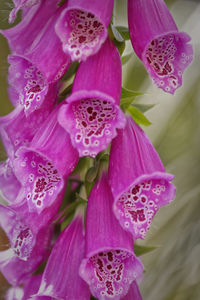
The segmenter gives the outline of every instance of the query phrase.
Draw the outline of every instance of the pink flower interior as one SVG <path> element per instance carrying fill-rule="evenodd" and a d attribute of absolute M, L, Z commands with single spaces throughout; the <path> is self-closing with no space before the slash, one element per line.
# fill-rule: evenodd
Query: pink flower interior
<path fill-rule="evenodd" d="M 70 55 L 72 60 L 84 60 L 90 55 L 97 52 L 101 45 L 104 41 L 106 36 L 106 30 L 104 26 L 98 19 L 95 15 L 89 12 L 73 9 L 75 10 L 70 10 L 66 13 L 64 22 L 65 30 L 65 39 L 64 50 Z"/>
<path fill-rule="evenodd" d="M 135 266 L 135 257 L 131 254 L 126 251 L 122 250 L 113 250 L 109 251 L 105 251 L 93 256 L 88 260 L 85 271 L 85 276 L 87 282 L 90 286 L 91 291 L 93 295 L 99 299 L 113 299 L 117 300 L 124 296 L 127 292 L 131 283 L 137 276 Z"/>
<path fill-rule="evenodd" d="M 18 221 L 13 229 L 12 236 L 13 234 L 12 242 L 11 240 L 12 247 L 15 253 L 20 259 L 27 260 L 30 255 L 32 251 L 32 249 L 35 243 L 35 239 L 29 227 L 19 221 Z"/>
<path fill-rule="evenodd" d="M 151 41 L 147 48 L 145 52 L 144 62 L 156 85 L 161 88 L 165 91 L 173 94 L 178 87 L 182 85 L 182 76 L 184 71 L 191 62 L 193 58 L 193 53 L 192 46 L 187 44 L 188 38 L 186 34 L 182 33 L 171 33 L 166 35 L 158 37 L 158 38 Z"/>
<path fill-rule="evenodd" d="M 119 221 L 124 228 L 129 231 L 133 234 L 134 240 L 139 238 L 144 239 L 147 232 L 151 224 L 153 218 L 156 213 L 160 207 L 168 203 L 170 200 L 168 196 L 168 192 L 170 183 L 168 181 L 161 179 L 154 179 L 152 180 L 148 180 L 136 185 L 132 185 L 129 190 L 123 193 L 116 202 L 114 207 L 114 211 Z"/>
<path fill-rule="evenodd" d="M 94 157 L 101 151 L 105 149 L 116 134 L 116 127 L 122 127 L 120 116 L 119 108 L 115 105 L 111 103 L 106 100 L 92 99 L 88 98 L 83 100 L 73 102 L 69 104 L 68 111 L 67 119 L 70 119 L 68 131 L 70 133 L 73 145 L 79 152 L 79 156 L 86 156 L 88 155 Z"/>
<path fill-rule="evenodd" d="M 39 212 L 43 210 L 46 207 L 50 206 L 55 199 L 57 195 L 61 189 L 63 184 L 61 177 L 59 173 L 52 163 L 40 155 L 32 151 L 26 151 L 20 155 L 18 159 L 19 160 L 20 170 L 25 181 L 24 185 L 26 197 L 27 201 L 28 201 L 30 210 L 33 211 L 37 210 Z"/>

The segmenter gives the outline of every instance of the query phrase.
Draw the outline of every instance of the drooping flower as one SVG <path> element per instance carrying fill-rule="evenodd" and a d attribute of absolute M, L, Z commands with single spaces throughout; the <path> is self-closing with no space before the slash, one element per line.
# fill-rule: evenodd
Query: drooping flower
<path fill-rule="evenodd" d="M 56 83 L 49 86 L 48 92 L 42 104 L 39 109 L 38 109 L 28 116 L 25 115 L 23 108 L 19 105 L 9 114 L 0 118 L 0 134 L 6 151 L 9 158 L 14 158 L 14 155 L 18 148 L 22 146 L 29 146 L 30 143 L 38 130 L 44 122 L 55 107 L 57 99 L 56 98 L 58 90 Z M 14 84 L 19 86 L 19 81 Z"/>
<path fill-rule="evenodd" d="M 85 245 L 85 241 L 83 227 L 83 212 L 79 211 L 75 216 L 73 220 L 69 226 L 62 232 L 56 242 L 49 258 L 42 277 L 40 288 L 37 295 L 42 296 L 50 296 L 57 299 L 67 299 L 74 300 L 78 299 L 85 300 L 90 300 L 90 293 L 89 288 L 79 275 L 78 272 L 81 261 L 84 257 Z"/>
<path fill-rule="evenodd" d="M 40 0 L 13 0 L 15 6 L 11 11 L 9 15 L 9 20 L 8 18 L 9 23 L 13 23 L 15 20 L 17 13 L 19 10 L 28 8 L 40 2 Z"/>
<path fill-rule="evenodd" d="M 23 194 L 28 202 L 30 211 L 36 211 L 39 213 L 52 204 L 63 187 L 68 176 L 72 172 L 78 161 L 78 152 L 72 146 L 69 135 L 57 122 L 57 118 L 59 107 L 57 107 L 50 115 L 38 131 L 30 143 L 29 147 L 20 147 L 16 153 L 16 158 L 13 162 L 16 176 L 23 186 Z"/>
<path fill-rule="evenodd" d="M 88 284 L 93 295 L 100 300 L 104 300 L 113 299 L 118 300 L 124 297 L 127 293 L 130 285 L 139 275 L 140 277 L 143 270 L 141 262 L 136 257 L 133 251 L 133 241 L 130 234 L 123 230 L 117 221 L 112 211 L 113 198 L 106 175 L 103 175 L 100 181 L 96 183 L 91 192 L 88 202 L 86 222 L 86 257 L 82 262 L 80 268 L 80 275 Z"/>
<path fill-rule="evenodd" d="M 114 211 L 115 215 L 124 229 L 132 233 L 134 240 L 139 238 L 143 239 L 150 225 L 155 214 L 161 206 L 166 205 L 175 198 L 175 186 L 169 182 L 175 177 L 173 175 L 166 173 L 163 165 L 156 151 L 148 138 L 139 126 L 135 123 L 131 117 L 127 117 L 127 126 L 122 130 L 118 130 L 118 136 L 112 141 L 110 154 L 109 173 L 109 180 L 112 190 L 114 198 Z"/>
<path fill-rule="evenodd" d="M 123 128 L 125 125 L 125 118 L 119 107 L 121 92 L 121 63 L 120 56 L 117 49 L 111 41 L 107 40 L 98 53 L 88 58 L 86 62 L 81 63 L 75 77 L 73 85 L 72 93 L 66 100 L 68 104 L 64 105 L 61 109 L 58 119 L 61 126 L 63 126 L 70 135 L 73 146 L 78 150 L 80 156 L 86 156 L 88 155 L 94 157 L 108 146 L 112 138 L 116 136 L 116 128 Z"/>
<path fill-rule="evenodd" d="M 184 71 L 192 61 L 193 57 L 193 51 L 192 46 L 188 44 L 190 38 L 185 32 L 179 32 L 171 14 L 163 0 L 128 0 L 128 18 L 130 35 L 132 44 L 135 51 L 138 56 L 143 62 L 147 70 L 158 87 L 169 93 L 174 94 L 175 90 L 182 85 L 182 76 Z"/>
<path fill-rule="evenodd" d="M 7 206 L 0 205 L 0 225 L 6 234 L 10 244 L 10 248 L 4 251 L 0 251 L 0 270 L 9 283 L 15 286 L 22 283 L 27 277 L 29 277 L 48 256 L 50 252 L 53 229 L 53 222 L 57 216 L 58 210 L 61 204 L 65 190 L 64 188 L 57 197 L 56 201 L 49 207 L 43 210 L 38 216 L 37 212 L 30 212 L 26 200 L 18 204 Z"/>
<path fill-rule="evenodd" d="M 11 247 L 13 250 L 13 254 L 21 259 L 26 261 L 30 256 L 33 249 L 36 243 L 37 237 L 40 231 L 44 228 L 52 225 L 50 224 L 56 216 L 59 208 L 61 204 L 64 193 L 64 188 L 50 207 L 44 209 L 42 213 L 38 215 L 37 212 L 29 212 L 28 203 L 23 197 L 20 203 L 15 203 L 8 206 L 0 205 L 0 227 L 2 227 L 6 234 L 10 242 Z"/>
<path fill-rule="evenodd" d="M 37 5 L 32 6 L 23 16 L 22 21 L 13 28 L 1 31 L 0 32 L 7 38 L 12 54 L 9 58 L 10 67 L 9 70 L 9 84 L 16 86 L 15 83 L 20 85 L 19 97 L 18 102 L 23 103 L 27 115 L 39 107 L 48 91 L 48 85 L 57 81 L 62 76 L 69 66 L 71 61 L 68 55 L 65 54 L 62 49 L 62 45 L 57 35 L 56 35 L 54 27 L 58 17 L 62 11 L 62 7 L 57 8 L 56 1 L 43 0 Z"/>
<path fill-rule="evenodd" d="M 97 53 L 107 37 L 107 28 L 110 22 L 112 14 L 113 8 L 113 0 L 106 0 L 101 1 L 97 0 L 90 1 L 86 0 L 80 0 L 76 1 L 72 0 L 69 0 L 67 4 L 67 8 L 62 12 L 60 17 L 57 22 L 55 28 L 58 35 L 63 44 L 63 51 L 68 54 L 69 54 L 72 60 L 79 60 L 83 61 L 87 59 L 90 55 Z"/>

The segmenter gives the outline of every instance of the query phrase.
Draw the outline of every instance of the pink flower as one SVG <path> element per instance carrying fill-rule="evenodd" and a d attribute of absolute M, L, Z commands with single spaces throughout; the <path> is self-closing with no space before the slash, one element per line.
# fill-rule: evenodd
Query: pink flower
<path fill-rule="evenodd" d="M 167 204 L 175 198 L 175 186 L 169 182 L 175 177 L 173 175 L 166 173 L 163 165 L 151 142 L 145 134 L 133 120 L 131 117 L 127 117 L 127 126 L 124 129 L 118 130 L 118 135 L 112 142 L 110 154 L 109 173 L 109 180 L 112 190 L 114 198 L 114 206 L 113 206 L 115 215 L 124 229 L 132 233 L 134 240 L 139 238 L 144 239 L 145 235 L 151 224 L 153 217 L 160 207 Z"/>
<path fill-rule="evenodd" d="M 112 14 L 113 8 L 113 0 L 95 0 L 91 1 L 87 0 L 68 0 L 67 7 L 62 13 L 56 24 L 56 31 L 59 37 L 63 44 L 63 51 L 69 55 L 72 60 L 86 60 L 89 56 L 94 54 L 98 52 L 101 46 L 106 39 L 107 35 L 107 28 L 110 22 Z"/>
<path fill-rule="evenodd" d="M 125 125 L 125 118 L 119 107 L 121 92 L 121 61 L 118 51 L 112 42 L 108 38 L 98 53 L 88 58 L 86 62 L 81 63 L 75 77 L 73 85 L 72 93 L 66 100 L 67 104 L 62 106 L 58 119 L 61 126 L 63 126 L 70 135 L 73 146 L 78 150 L 80 156 L 90 156 L 94 157 L 101 151 L 105 149 L 116 135 L 116 128 L 123 128 Z"/>
<path fill-rule="evenodd" d="M 82 262 L 80 268 L 80 275 L 88 284 L 93 295 L 100 300 L 109 300 L 110 298 L 118 300 L 124 297 L 127 293 L 132 282 L 136 281 L 136 278 L 140 277 L 143 271 L 143 267 L 140 261 L 135 255 L 133 251 L 133 241 L 130 234 L 123 230 L 117 221 L 112 211 L 113 198 L 105 173 L 100 180 L 96 183 L 91 192 L 88 201 L 86 221 L 86 257 Z"/>
<path fill-rule="evenodd" d="M 182 85 L 182 76 L 184 71 L 192 61 L 193 57 L 193 50 L 191 45 L 187 45 L 191 38 L 184 32 L 179 32 L 177 27 L 164 1 L 165 0 L 128 0 L 128 18 L 130 35 L 132 44 L 135 51 L 138 56 L 143 62 L 150 75 L 157 86 L 167 92 L 174 94 L 175 90 Z"/>

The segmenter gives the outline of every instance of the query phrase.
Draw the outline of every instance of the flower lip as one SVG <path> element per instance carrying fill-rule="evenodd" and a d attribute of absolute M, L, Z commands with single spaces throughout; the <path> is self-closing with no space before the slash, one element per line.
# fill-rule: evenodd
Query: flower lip
<path fill-rule="evenodd" d="M 87 10 L 79 6 L 75 5 L 72 7 L 66 8 L 61 14 L 60 18 L 56 24 L 55 29 L 63 44 L 63 51 L 68 54 L 69 54 L 72 60 L 77 60 L 86 61 L 87 57 L 96 53 L 104 42 L 107 36 L 107 30 L 106 25 L 103 20 L 99 17 L 97 12 L 93 13 L 92 9 Z"/>
<path fill-rule="evenodd" d="M 184 71 L 192 61 L 193 57 L 193 53 L 192 46 L 187 43 L 191 40 L 190 36 L 183 32 L 173 31 L 169 31 L 154 37 L 153 40 L 151 38 L 147 43 L 141 58 L 156 85 L 163 90 L 172 94 L 176 91 L 176 89 L 182 85 L 182 76 Z"/>
<path fill-rule="evenodd" d="M 176 189 L 173 184 L 169 182 L 175 177 L 170 174 L 159 172 L 155 172 L 147 175 L 143 175 L 136 179 L 132 184 L 116 197 L 113 206 L 113 212 L 123 228 L 128 231 L 132 233 L 134 240 L 139 238 L 144 239 L 145 236 L 151 224 L 153 218 L 159 208 L 167 204 L 173 200 L 175 196 Z"/>
<path fill-rule="evenodd" d="M 110 142 L 117 134 L 116 128 L 123 128 L 125 125 L 125 118 L 119 107 L 115 102 L 114 98 L 106 94 L 93 90 L 95 91 L 82 91 L 74 92 L 67 100 L 68 104 L 60 110 L 58 119 L 61 126 L 65 128 L 69 132 L 73 146 L 77 148 L 80 156 L 91 155 L 89 156 L 95 157 L 98 153 L 106 148 Z"/>
<path fill-rule="evenodd" d="M 142 276 L 143 269 L 142 265 L 133 252 L 124 248 L 103 247 L 96 251 L 92 252 L 87 255 L 87 258 L 83 260 L 80 266 L 79 273 L 82 278 L 89 284 L 92 294 L 99 299 L 109 299 L 115 297 L 114 299 L 118 300 L 127 293 L 130 284 L 137 278 Z"/>
<path fill-rule="evenodd" d="M 36 209 L 38 213 L 41 213 L 44 208 L 50 206 L 54 201 L 59 192 L 61 191 L 64 185 L 64 178 L 65 174 L 62 174 L 56 166 L 52 162 L 48 157 L 39 151 L 32 148 L 21 147 L 17 150 L 16 155 L 17 158 L 14 161 L 14 165 L 16 176 L 21 183 L 24 189 L 26 194 L 26 198 L 28 202 L 30 211 L 35 211 Z M 27 169 L 26 167 L 28 162 L 30 162 Z M 23 171 L 25 173 L 22 175 Z"/>

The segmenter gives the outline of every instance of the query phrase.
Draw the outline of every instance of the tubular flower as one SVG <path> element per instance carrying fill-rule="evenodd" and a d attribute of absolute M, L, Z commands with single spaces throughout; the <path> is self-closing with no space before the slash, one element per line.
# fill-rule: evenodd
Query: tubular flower
<path fill-rule="evenodd" d="M 83 61 L 87 59 L 91 55 L 97 53 L 107 37 L 107 27 L 109 24 L 111 19 L 113 8 L 113 0 L 102 1 L 96 0 L 91 1 L 87 0 L 77 0 L 76 2 L 73 0 L 69 0 L 67 4 L 67 8 L 63 10 L 60 17 L 57 22 L 55 28 L 58 35 L 63 44 L 63 51 L 68 54 L 69 54 L 72 60 L 79 60 Z"/>
<path fill-rule="evenodd" d="M 89 288 L 79 275 L 78 271 L 81 261 L 84 256 L 85 246 L 85 242 L 83 230 L 83 218 L 80 211 L 75 217 L 71 224 L 63 231 L 58 239 L 55 244 L 50 256 L 42 277 L 40 288 L 37 295 L 40 296 L 50 296 L 57 299 L 67 299 L 74 300 L 78 299 L 85 300 L 90 300 L 90 293 Z"/>
<path fill-rule="evenodd" d="M 13 162 L 16 176 L 21 183 L 23 187 L 24 196 L 28 202 L 30 211 L 36 211 L 39 213 L 46 207 L 50 206 L 55 200 L 60 191 L 61 191 L 68 176 L 72 172 L 78 161 L 78 154 L 71 144 L 70 138 L 68 134 L 57 122 L 57 116 L 59 107 L 57 107 L 49 116 L 40 129 L 36 134 L 28 147 L 22 147 L 17 150 L 16 154 L 16 158 Z"/>
<path fill-rule="evenodd" d="M 107 40 L 97 54 L 87 59 L 87 61 L 81 63 L 76 75 L 74 82 L 71 96 L 66 99 L 68 104 L 62 107 L 58 119 L 59 123 L 69 132 L 73 146 L 78 150 L 80 156 L 86 156 L 88 155 L 94 157 L 108 146 L 112 138 L 116 136 L 116 128 L 123 128 L 125 125 L 125 118 L 119 107 L 121 92 L 121 61 L 118 51 L 112 42 Z"/>
<path fill-rule="evenodd" d="M 184 71 L 192 61 L 193 57 L 193 51 L 192 46 L 188 44 L 190 38 L 185 32 L 179 32 L 177 27 L 164 1 L 162 0 L 128 0 L 128 18 L 130 35 L 132 44 L 135 51 L 138 56 L 143 62 L 147 70 L 158 87 L 169 93 L 174 94 L 175 90 L 182 85 L 182 76 Z"/>
<path fill-rule="evenodd" d="M 19 10 L 28 8 L 40 2 L 40 0 L 13 0 L 15 6 L 12 10 L 9 15 L 9 20 L 8 18 L 9 23 L 13 23 L 15 20 L 17 13 Z"/>
<path fill-rule="evenodd" d="M 47 93 L 49 84 L 57 81 L 62 76 L 69 66 L 71 61 L 68 55 L 63 52 L 61 43 L 55 32 L 54 27 L 62 8 L 57 8 L 55 1 L 43 0 L 40 4 L 32 6 L 24 15 L 22 21 L 14 27 L 0 32 L 7 38 L 12 54 L 9 58 L 10 67 L 8 80 L 10 85 L 16 86 L 15 83 L 20 84 L 20 89 L 18 102 L 23 103 L 27 115 L 39 107 Z"/>
<path fill-rule="evenodd" d="M 174 176 L 166 173 L 163 165 L 151 142 L 139 126 L 129 116 L 125 129 L 118 131 L 118 135 L 113 141 L 111 146 L 109 170 L 109 180 L 112 190 L 114 198 L 114 212 L 117 218 L 124 229 L 132 233 L 134 240 L 139 238 L 143 239 L 148 229 L 155 214 L 161 206 L 166 205 L 175 198 L 175 186 L 169 182 L 175 177 Z"/>
<path fill-rule="evenodd" d="M 48 256 L 50 251 L 53 228 L 52 222 L 56 217 L 63 198 L 64 192 L 64 188 L 51 206 L 43 210 L 43 211 L 39 216 L 36 212 L 30 213 L 28 207 L 28 206 L 26 201 L 19 204 L 7 206 L 0 205 L 0 226 L 2 227 L 6 234 L 10 243 L 10 249 L 4 251 L 0 251 L 0 270 L 10 284 L 15 285 L 21 284 L 25 279 L 31 275 Z"/>
<path fill-rule="evenodd" d="M 33 249 L 36 244 L 37 237 L 41 230 L 42 230 L 46 227 L 51 227 L 50 223 L 53 221 L 56 216 L 62 200 L 64 190 L 58 195 L 56 200 L 51 206 L 43 210 L 43 212 L 39 215 L 35 212 L 30 213 L 27 202 L 22 198 L 21 203 L 16 203 L 9 206 L 0 205 L 0 225 L 6 233 L 10 243 L 14 255 L 25 261 L 29 258 Z"/>
<path fill-rule="evenodd" d="M 88 202 L 86 224 L 86 257 L 82 262 L 80 268 L 80 275 L 88 284 L 93 295 L 100 300 L 113 299 L 118 300 L 124 297 L 127 293 L 130 285 L 143 272 L 143 267 L 139 260 L 136 257 L 133 251 L 133 242 L 130 234 L 123 230 L 118 223 L 112 211 L 113 197 L 107 182 L 107 178 L 104 174 L 100 181 L 96 183 L 91 192 Z"/>
<path fill-rule="evenodd" d="M 22 146 L 29 146 L 29 145 L 37 131 L 51 113 L 55 107 L 56 102 L 57 90 L 58 90 L 57 85 L 53 84 L 49 88 L 48 92 L 42 104 L 39 109 L 38 109 L 28 116 L 25 115 L 23 108 L 19 105 L 9 114 L 6 116 L 0 117 L 0 134 L 2 138 L 2 141 L 6 150 L 7 154 L 10 158 L 14 158 L 14 155 L 18 148 Z"/>

